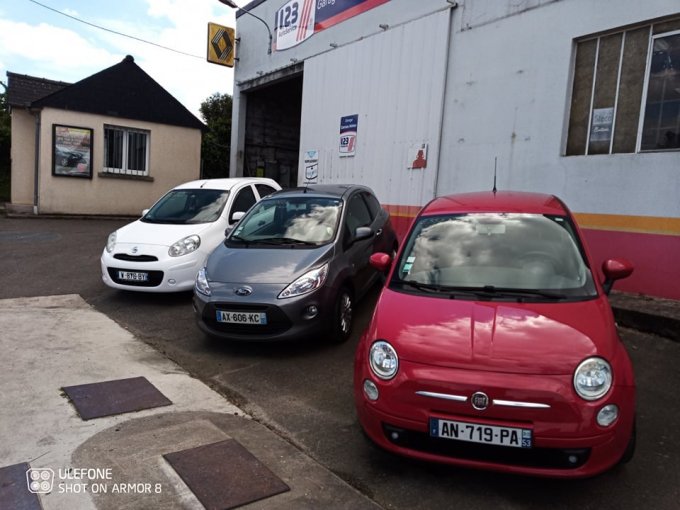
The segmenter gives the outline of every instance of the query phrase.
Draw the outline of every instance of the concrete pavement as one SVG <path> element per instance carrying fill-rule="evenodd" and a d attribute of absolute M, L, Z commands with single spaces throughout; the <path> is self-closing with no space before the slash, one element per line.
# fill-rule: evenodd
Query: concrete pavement
<path fill-rule="evenodd" d="M 3 359 L 0 375 L 0 468 L 28 463 L 32 469 L 51 469 L 54 474 L 51 490 L 37 495 L 44 510 L 63 509 L 203 508 L 201 502 L 162 455 L 233 438 L 291 489 L 241 507 L 249 509 L 298 509 L 311 508 L 368 509 L 379 508 L 373 502 L 272 431 L 243 414 L 239 409 L 104 315 L 95 311 L 77 294 L 0 300 L 0 350 Z M 171 401 L 172 405 L 84 421 L 60 388 L 140 376 L 144 377 Z M 20 480 L 15 487 L 0 486 L 0 508 L 3 494 L 12 489 L 30 495 L 27 482 Z"/>

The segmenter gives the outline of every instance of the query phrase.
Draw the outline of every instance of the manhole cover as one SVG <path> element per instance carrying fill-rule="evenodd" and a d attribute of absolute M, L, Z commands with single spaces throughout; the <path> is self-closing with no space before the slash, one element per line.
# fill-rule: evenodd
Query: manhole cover
<path fill-rule="evenodd" d="M 32 470 L 28 463 L 22 463 L 0 468 L 0 508 L 6 509 L 25 510 L 43 510 L 37 495 L 39 493 L 47 493 L 52 490 L 53 478 L 53 473 L 47 469 L 40 469 Z"/>
<path fill-rule="evenodd" d="M 233 438 L 223 441 L 163 455 L 206 509 L 230 509 L 279 494 L 291 490 L 287 485 Z"/>
<path fill-rule="evenodd" d="M 65 387 L 63 389 L 73 403 L 81 417 L 84 420 L 153 408 L 173 404 L 163 394 L 144 377 L 133 378 Z"/>

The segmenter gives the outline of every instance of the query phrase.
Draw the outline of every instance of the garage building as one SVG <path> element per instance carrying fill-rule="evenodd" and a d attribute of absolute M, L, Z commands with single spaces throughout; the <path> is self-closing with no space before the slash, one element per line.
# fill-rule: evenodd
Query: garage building
<path fill-rule="evenodd" d="M 616 285 L 618 289 L 680 300 L 680 9 L 677 0 L 460 0 L 255 0 L 238 11 L 233 116 L 231 175 L 267 175 L 285 186 L 314 182 L 330 183 L 357 182 L 374 188 L 402 235 L 421 206 L 434 197 L 457 192 L 491 190 L 495 175 L 498 189 L 553 193 L 564 200 L 576 215 L 597 262 L 612 256 L 627 256 L 637 267 L 632 277 Z"/>

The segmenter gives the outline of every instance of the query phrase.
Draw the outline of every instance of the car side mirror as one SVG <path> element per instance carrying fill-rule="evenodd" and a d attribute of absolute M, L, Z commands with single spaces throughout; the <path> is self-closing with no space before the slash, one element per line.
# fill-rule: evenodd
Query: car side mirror
<path fill-rule="evenodd" d="M 239 221 L 245 214 L 245 212 L 241 211 L 235 211 L 237 212 L 233 212 L 229 221 L 230 224 L 233 224 Z"/>
<path fill-rule="evenodd" d="M 392 257 L 385 253 L 380 252 L 376 252 L 371 255 L 369 259 L 370 265 L 380 272 L 384 273 L 388 271 L 391 265 L 392 261 Z"/>
<path fill-rule="evenodd" d="M 626 259 L 620 258 L 606 259 L 602 265 L 602 271 L 605 277 L 603 284 L 604 291 L 608 295 L 613 287 L 613 283 L 617 280 L 625 278 L 631 275 L 634 269 L 634 267 L 632 263 Z"/>
<path fill-rule="evenodd" d="M 369 227 L 357 227 L 354 234 L 353 242 L 362 240 L 367 239 L 373 236 L 374 234 L 373 230 Z"/>

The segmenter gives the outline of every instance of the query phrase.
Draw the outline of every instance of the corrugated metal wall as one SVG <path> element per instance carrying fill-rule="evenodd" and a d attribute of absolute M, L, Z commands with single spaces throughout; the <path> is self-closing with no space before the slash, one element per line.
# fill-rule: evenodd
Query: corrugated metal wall
<path fill-rule="evenodd" d="M 435 191 L 447 60 L 450 11 L 445 10 L 335 49 L 305 61 L 301 126 L 299 182 L 304 182 L 303 153 L 309 150 L 319 150 L 319 183 L 360 183 L 373 187 L 382 203 L 419 206 L 434 197 Z M 358 127 L 356 153 L 353 157 L 339 157 L 339 133 L 341 116 L 358 114 Z M 429 144 L 427 169 L 408 170 L 413 147 L 425 143 Z"/>

